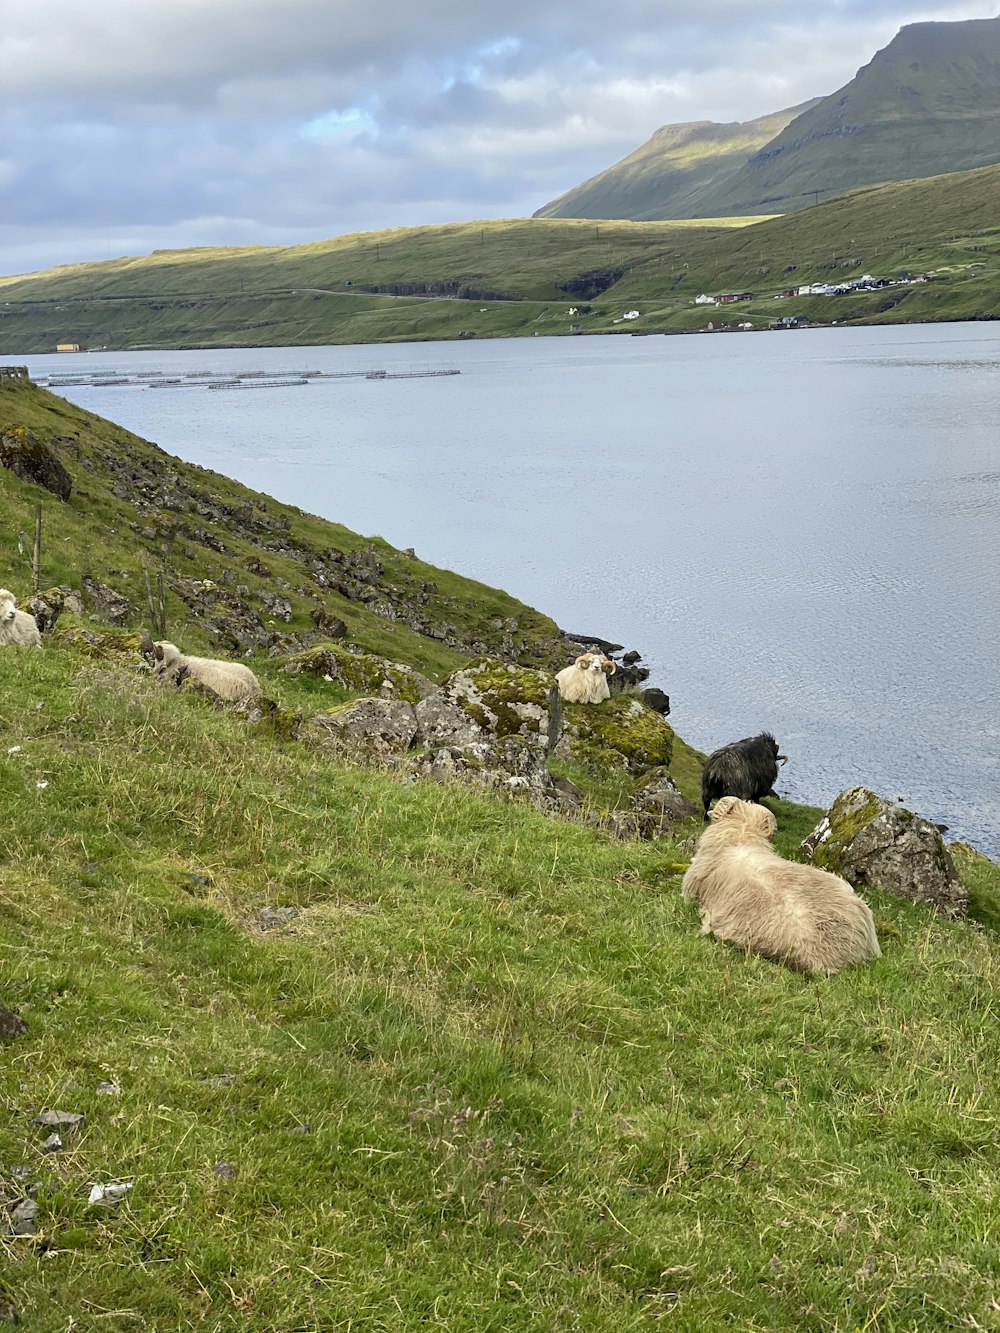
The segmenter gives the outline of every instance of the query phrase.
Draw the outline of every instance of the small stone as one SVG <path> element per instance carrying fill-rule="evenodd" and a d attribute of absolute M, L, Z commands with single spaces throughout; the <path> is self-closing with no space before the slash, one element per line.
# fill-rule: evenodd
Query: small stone
<path fill-rule="evenodd" d="M 219 1075 L 208 1077 L 205 1081 L 208 1085 L 218 1087 L 227 1087 L 232 1085 L 235 1081 L 236 1076 L 233 1073 L 225 1072 Z"/>
<path fill-rule="evenodd" d="M 92 1206 L 100 1204 L 110 1207 L 118 1205 L 132 1187 L 132 1182 L 118 1182 L 104 1185 L 98 1183 L 93 1185 L 88 1198 L 88 1203 Z"/>
<path fill-rule="evenodd" d="M 308 1122 L 302 1122 L 293 1127 L 291 1131 L 292 1133 L 301 1134 L 310 1134 L 314 1133 L 312 1125 Z"/>
<path fill-rule="evenodd" d="M 300 909 L 291 905 L 273 908 L 265 905 L 258 910 L 258 922 L 262 930 L 279 928 L 300 915 Z"/>
<path fill-rule="evenodd" d="M 17 1012 L 0 1005 L 0 1042 L 14 1040 L 28 1031 L 28 1024 Z"/>
<path fill-rule="evenodd" d="M 41 1146 L 41 1152 L 46 1153 L 60 1152 L 63 1148 L 63 1140 L 58 1134 L 53 1133 L 44 1140 Z"/>
<path fill-rule="evenodd" d="M 14 1179 L 25 1179 L 31 1175 L 32 1171 L 32 1166 L 25 1164 L 17 1164 L 9 1168 L 9 1174 Z"/>
<path fill-rule="evenodd" d="M 120 1095 L 120 1088 L 115 1083 L 108 1081 L 102 1081 L 97 1085 L 96 1092 L 101 1095 L 112 1096 L 116 1096 Z"/>
<path fill-rule="evenodd" d="M 24 1199 L 12 1211 L 10 1217 L 11 1230 L 13 1235 L 17 1236 L 34 1235 L 38 1230 L 37 1216 L 39 1209 L 38 1203 L 34 1199 Z"/>
<path fill-rule="evenodd" d="M 234 1166 L 228 1162 L 220 1162 L 212 1165 L 212 1172 L 218 1177 L 222 1179 L 234 1179 L 237 1173 Z"/>
<path fill-rule="evenodd" d="M 213 883 L 211 876 L 202 874 L 195 872 L 185 872 L 184 878 L 196 885 L 201 886 L 207 886 Z"/>
<path fill-rule="evenodd" d="M 56 1129 L 73 1130 L 78 1128 L 85 1118 L 84 1113 L 75 1113 L 52 1109 L 47 1109 L 34 1118 L 33 1123 L 39 1127 Z"/>

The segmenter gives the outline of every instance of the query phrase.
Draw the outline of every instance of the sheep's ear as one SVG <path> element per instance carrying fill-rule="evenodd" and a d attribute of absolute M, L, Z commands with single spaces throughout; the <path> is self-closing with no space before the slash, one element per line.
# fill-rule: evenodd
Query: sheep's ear
<path fill-rule="evenodd" d="M 724 796 L 718 800 L 711 812 L 710 816 L 711 822 L 716 822 L 730 815 L 741 803 L 739 798 L 731 796 Z"/>
<path fill-rule="evenodd" d="M 156 661 L 162 661 L 164 657 L 164 651 L 162 645 L 159 643 L 153 643 L 152 648 L 154 657 Z"/>

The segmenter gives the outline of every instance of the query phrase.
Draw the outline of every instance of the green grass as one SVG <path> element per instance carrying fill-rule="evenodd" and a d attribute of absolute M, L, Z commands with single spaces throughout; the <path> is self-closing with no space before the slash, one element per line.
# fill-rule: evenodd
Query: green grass
<path fill-rule="evenodd" d="M 0 650 L 0 1003 L 20 1010 L 30 1029 L 0 1050 L 0 1222 L 32 1188 L 39 1204 L 36 1234 L 1 1237 L 0 1316 L 36 1333 L 167 1330 L 515 1333 L 519 1330 L 912 1330 L 999 1327 L 997 1098 L 1000 868 L 972 855 L 958 861 L 977 919 L 954 924 L 901 900 L 870 893 L 885 956 L 877 964 L 814 983 L 706 939 L 678 887 L 700 820 L 663 842 L 631 842 L 485 794 L 352 766 L 116 664 L 112 649 L 129 636 L 82 620 L 104 640 L 95 656 L 56 636 L 40 651 Z M 68 506 L 0 472 L 0 582 L 24 591 L 34 502 L 44 502 L 43 582 L 78 582 L 87 568 L 131 591 L 144 559 L 167 576 L 170 618 L 183 645 L 213 644 L 210 617 L 179 601 L 183 578 L 199 569 L 223 587 L 261 556 L 285 577 L 298 631 L 316 604 L 349 618 L 354 642 L 442 677 L 464 654 L 308 582 L 315 554 L 367 545 L 367 540 L 188 465 L 38 389 L 0 390 L 0 418 L 56 440 L 77 484 Z M 427 613 L 485 636 L 495 615 L 517 617 L 527 660 L 555 652 L 551 622 L 499 593 L 376 545 L 394 588 L 436 582 Z M 350 697 L 325 681 L 285 674 L 281 657 L 256 656 L 252 664 L 280 708 L 314 714 Z M 198 522 L 222 551 L 155 527 L 178 512 L 154 500 L 166 466 L 203 508 Z M 573 767 L 590 811 L 626 805 L 631 784 Z M 46 1106 L 87 1116 L 58 1153 L 44 1153 L 35 1118 Z M 820 812 L 775 800 L 779 851 L 791 855 Z M 697 797 L 701 756 L 676 738 L 671 773 L 687 796 Z M 89 1206 L 93 1183 L 132 1182 L 117 1208 Z M 152 490 L 121 490 L 126 465 L 145 468 Z M 295 908 L 285 927 L 263 929 L 259 909 Z M 292 553 L 268 550 L 280 518 Z"/>
<path fill-rule="evenodd" d="M 29 1020 L 29 1034 L 1 1050 L 0 1177 L 9 1206 L 21 1196 L 10 1167 L 26 1164 L 40 1204 L 38 1234 L 7 1240 L 1 1289 L 31 1330 L 406 1330 L 875 1329 L 996 1328 L 998 1183 L 995 993 L 1000 976 L 997 936 L 874 893 L 884 956 L 877 964 L 814 983 L 705 939 L 678 890 L 677 845 L 626 843 L 455 786 L 417 785 L 338 763 L 126 670 L 114 670 L 52 643 L 42 653 L 0 653 L 0 782 L 6 818 L 0 861 L 2 996 Z M 87 1115 L 60 1153 L 43 1156 L 32 1118 L 46 1105 Z M 132 1181 L 134 1187 L 115 1210 L 88 1207 L 92 1182 Z M 286 929 L 261 931 L 259 907 L 298 907 Z"/>

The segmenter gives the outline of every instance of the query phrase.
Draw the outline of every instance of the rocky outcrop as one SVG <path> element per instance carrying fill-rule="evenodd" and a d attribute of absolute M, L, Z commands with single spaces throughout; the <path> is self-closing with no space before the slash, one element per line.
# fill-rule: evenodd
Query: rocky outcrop
<path fill-rule="evenodd" d="M 63 501 L 68 500 L 73 488 L 72 477 L 52 447 L 39 439 L 23 427 L 8 427 L 0 436 L 0 464 L 23 480 L 39 485 Z"/>
<path fill-rule="evenodd" d="M 323 747 L 329 746 L 345 749 L 359 757 L 370 759 L 384 759 L 405 754 L 409 749 L 417 733 L 417 721 L 413 705 L 405 700 L 378 698 L 362 698 L 331 713 L 314 715 L 300 729 L 300 738 Z"/>
<path fill-rule="evenodd" d="M 967 897 L 937 826 L 861 786 L 840 792 L 824 819 L 803 842 L 800 849 L 815 865 L 842 876 L 856 886 L 869 886 L 931 906 L 946 916 L 959 916 L 966 911 Z"/>
<path fill-rule="evenodd" d="M 87 575 L 83 575 L 82 582 L 84 593 L 94 612 L 113 626 L 123 626 L 129 618 L 132 608 L 127 598 L 112 588 Z"/>
<path fill-rule="evenodd" d="M 537 794 L 549 794 L 553 785 L 545 764 L 560 731 L 560 702 L 554 678 L 545 671 L 519 667 L 492 659 L 480 659 L 453 673 L 439 691 L 417 704 L 418 741 L 427 751 L 413 760 L 413 772 L 440 779 L 459 775 L 482 783 Z"/>
<path fill-rule="evenodd" d="M 28 599 L 26 607 L 34 617 L 41 634 L 49 633 L 64 610 L 77 614 L 82 613 L 82 604 L 69 587 L 53 587 L 41 592 L 35 593 Z"/>
<path fill-rule="evenodd" d="M 653 836 L 669 837 L 678 824 L 701 814 L 700 807 L 684 797 L 665 768 L 658 768 L 651 771 L 640 785 L 635 795 L 635 807 L 640 813 L 653 817 Z"/>
<path fill-rule="evenodd" d="M 625 771 L 639 776 L 654 768 L 668 766 L 671 758 L 674 734 L 668 723 L 638 698 L 618 695 L 598 705 L 564 704 L 563 734 L 554 751 L 557 757 L 582 764 L 597 771 Z"/>
<path fill-rule="evenodd" d="M 348 691 L 404 700 L 414 705 L 437 690 L 436 685 L 411 667 L 372 655 L 351 651 L 339 645 L 327 643 L 310 648 L 291 657 L 283 669 L 290 674 L 311 674 L 338 685 Z"/>

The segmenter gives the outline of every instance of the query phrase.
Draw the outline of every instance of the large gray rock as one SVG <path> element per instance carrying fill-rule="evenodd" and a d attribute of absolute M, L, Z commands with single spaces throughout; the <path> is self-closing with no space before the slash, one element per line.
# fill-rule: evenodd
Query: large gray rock
<path fill-rule="evenodd" d="M 468 744 L 518 742 L 518 747 L 543 760 L 554 745 L 560 730 L 560 701 L 554 679 L 549 673 L 491 659 L 480 659 L 453 673 L 436 693 L 416 705 L 421 740 L 429 746 L 449 746 L 461 748 Z"/>
<path fill-rule="evenodd" d="M 42 441 L 22 427 L 7 427 L 0 435 L 0 466 L 8 469 L 21 479 L 43 487 L 64 501 L 68 500 L 73 486 L 72 478 L 52 446 Z"/>
<path fill-rule="evenodd" d="M 684 797 L 665 768 L 653 769 L 641 785 L 635 795 L 635 804 L 637 811 L 653 817 L 654 825 L 654 836 L 669 836 L 677 824 L 701 814 L 700 808 Z"/>
<path fill-rule="evenodd" d="M 814 864 L 844 877 L 856 886 L 870 886 L 932 906 L 946 916 L 960 916 L 967 908 L 967 897 L 937 826 L 861 786 L 840 792 L 825 818 L 801 844 L 801 849 Z"/>
<path fill-rule="evenodd" d="M 405 664 L 392 662 L 377 656 L 351 651 L 339 645 L 329 643 L 312 647 L 290 658 L 283 670 L 291 674 L 312 674 L 350 691 L 362 691 L 367 695 L 379 694 L 382 698 L 404 700 L 414 704 L 435 692 L 437 688 L 433 682 Z"/>
<path fill-rule="evenodd" d="M 362 698 L 331 713 L 314 715 L 300 730 L 300 736 L 307 740 L 349 750 L 364 757 L 382 758 L 403 755 L 410 747 L 417 733 L 417 722 L 414 707 L 406 701 L 381 698 Z"/>
<path fill-rule="evenodd" d="M 488 785 L 507 785 L 513 790 L 547 791 L 552 787 L 545 761 L 558 736 L 560 724 L 560 701 L 554 679 L 549 673 L 482 658 L 453 673 L 438 692 L 417 704 L 418 741 L 435 757 L 429 760 L 423 755 L 413 764 L 418 772 L 429 768 L 428 776 L 442 777 L 451 772 L 467 777 L 474 777 Z"/>
<path fill-rule="evenodd" d="M 639 775 L 669 764 L 672 754 L 674 734 L 669 724 L 641 700 L 633 696 L 617 695 L 597 705 L 564 704 L 563 733 L 555 750 L 556 757 L 581 764 L 598 772 L 624 772 Z"/>

